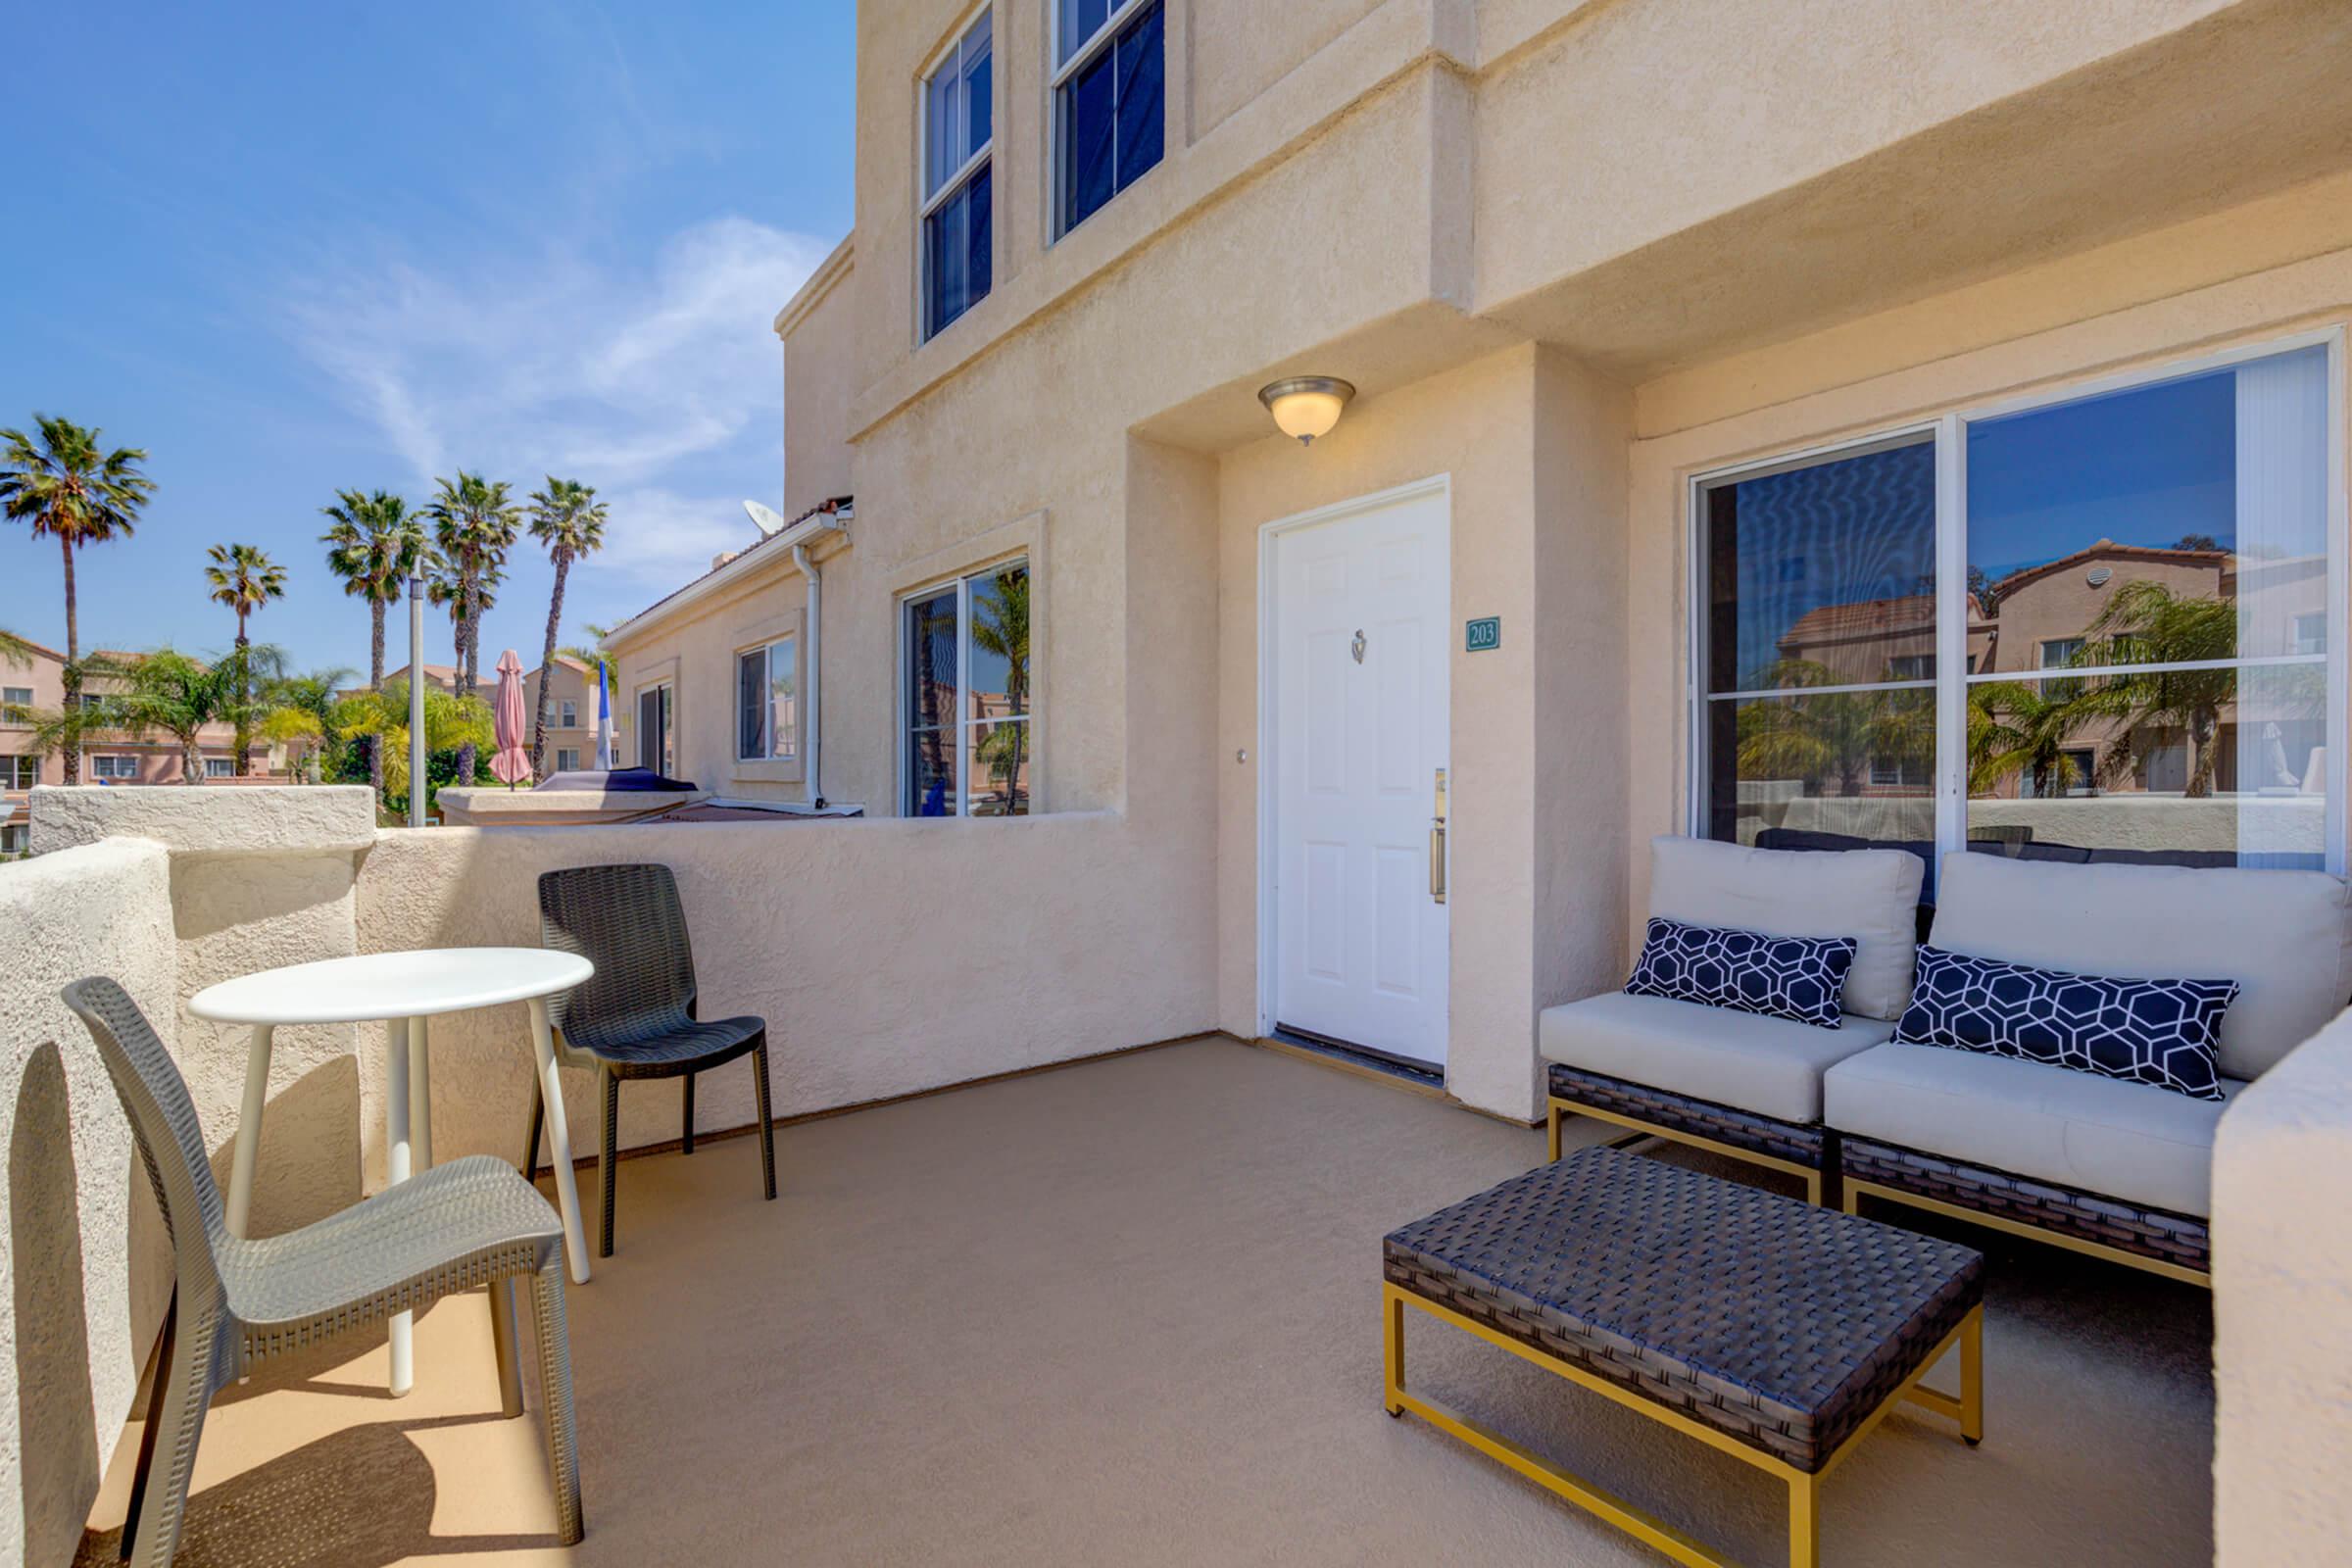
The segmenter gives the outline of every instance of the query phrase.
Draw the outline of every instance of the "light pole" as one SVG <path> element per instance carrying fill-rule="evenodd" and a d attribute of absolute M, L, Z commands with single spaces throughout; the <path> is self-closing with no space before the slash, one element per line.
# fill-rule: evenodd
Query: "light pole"
<path fill-rule="evenodd" d="M 409 735 L 411 786 L 409 794 L 409 823 L 413 828 L 425 825 L 426 766 L 423 645 L 424 586 L 421 574 L 412 574 L 409 580 L 410 636 Z"/>

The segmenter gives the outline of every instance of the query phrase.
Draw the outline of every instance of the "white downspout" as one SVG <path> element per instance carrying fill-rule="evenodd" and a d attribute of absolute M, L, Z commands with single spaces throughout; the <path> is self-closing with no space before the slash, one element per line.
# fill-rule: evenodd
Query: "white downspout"
<path fill-rule="evenodd" d="M 796 542 L 792 547 L 793 560 L 806 582 L 806 668 L 803 679 L 806 691 L 807 748 L 806 789 L 810 807 L 820 809 L 827 805 L 821 791 L 821 667 L 820 662 L 821 578 L 805 542 Z"/>

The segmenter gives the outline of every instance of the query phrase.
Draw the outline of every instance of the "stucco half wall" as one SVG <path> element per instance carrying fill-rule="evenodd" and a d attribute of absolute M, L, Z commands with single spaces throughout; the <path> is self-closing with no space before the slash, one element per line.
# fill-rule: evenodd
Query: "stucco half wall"
<path fill-rule="evenodd" d="M 1212 964 L 1207 923 L 1191 902 L 1152 896 L 1169 876 L 1163 855 L 1115 813 L 1068 813 L 995 822 L 912 819 L 385 831 L 368 859 L 357 890 L 358 944 L 362 952 L 459 945 L 539 945 L 536 877 L 552 867 L 655 860 L 673 868 L 689 919 L 705 1017 L 751 1013 L 768 1019 L 777 1115 L 830 1109 L 1199 1032 L 1212 1025 Z M 517 1005 L 434 1021 L 435 1153 L 486 1152 L 516 1158 L 529 1110 L 530 1063 L 526 1010 Z M 621 1145 L 655 1144 L 678 1136 L 678 1089 L 647 1085 L 622 1095 Z M 697 1083 L 698 1127 L 740 1128 L 756 1118 L 750 1070 L 734 1068 Z M 578 1152 L 592 1152 L 591 1085 L 583 1074 L 566 1074 L 567 1108 Z"/>
<path fill-rule="evenodd" d="M 85 1029 L 58 998 L 61 986 L 94 972 L 116 978 L 168 1035 L 175 1009 L 176 946 L 172 939 L 166 849 L 150 840 L 118 839 L 0 867 L 0 975 L 8 978 L 7 1005 L 0 1017 L 0 1082 L 8 1111 L 0 1121 L 0 1207 L 8 1227 L 0 1256 L 0 1561 L 48 1565 L 70 1560 L 133 1398 L 141 1360 L 160 1320 L 169 1275 L 150 1198 L 134 1195 L 134 1143 L 106 1070 Z"/>
<path fill-rule="evenodd" d="M 2343 1562 L 2352 1537 L 2352 1499 L 2344 1481 L 2352 1471 L 2352 1211 L 2341 1196 L 2352 1189 L 2352 1014 L 2344 1014 L 2242 1093 L 2222 1121 L 2216 1145 L 2213 1192 L 2216 1392 L 2216 1559 L 2225 1568 L 2279 1568 Z"/>

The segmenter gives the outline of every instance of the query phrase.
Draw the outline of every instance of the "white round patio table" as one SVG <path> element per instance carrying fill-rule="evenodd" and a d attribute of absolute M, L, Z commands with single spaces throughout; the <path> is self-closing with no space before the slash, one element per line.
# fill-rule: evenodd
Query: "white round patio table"
<path fill-rule="evenodd" d="M 537 1091 L 542 1097 L 571 1278 L 585 1284 L 590 1274 L 546 998 L 578 986 L 594 974 L 593 964 L 581 956 L 535 948 L 466 948 L 359 955 L 261 971 L 208 987 L 192 997 L 187 1008 L 195 1017 L 251 1026 L 250 1047 L 226 1202 L 226 1223 L 232 1235 L 245 1235 L 268 1084 L 273 1032 L 276 1026 L 384 1020 L 386 1025 L 387 1182 L 398 1183 L 432 1165 L 427 1017 L 521 1001 L 528 1003 L 535 1047 Z M 401 1396 L 413 1388 L 413 1315 L 402 1311 L 390 1323 L 391 1393 Z"/>

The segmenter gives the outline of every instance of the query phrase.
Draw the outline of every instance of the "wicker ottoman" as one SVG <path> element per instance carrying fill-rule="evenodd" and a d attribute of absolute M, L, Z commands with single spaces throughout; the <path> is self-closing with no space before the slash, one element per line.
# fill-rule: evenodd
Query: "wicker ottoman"
<path fill-rule="evenodd" d="M 1687 1565 L 1727 1563 L 1699 1542 L 1427 1397 L 1405 1391 L 1402 1313 L 1408 1304 L 1786 1480 L 1790 1493 L 1790 1563 L 1818 1562 L 1817 1486 L 1879 1420 L 1906 1398 L 1955 1420 L 1971 1446 L 1982 1439 L 1982 1256 L 1968 1249 L 1638 1156 L 1592 1148 L 1396 1230 L 1383 1244 L 1387 1412 L 1416 1414 Z M 1922 1374 L 1955 1344 L 1961 1353 L 1957 1397 L 1919 1385 Z"/>

